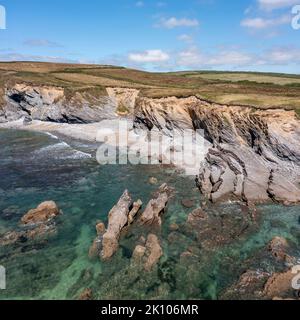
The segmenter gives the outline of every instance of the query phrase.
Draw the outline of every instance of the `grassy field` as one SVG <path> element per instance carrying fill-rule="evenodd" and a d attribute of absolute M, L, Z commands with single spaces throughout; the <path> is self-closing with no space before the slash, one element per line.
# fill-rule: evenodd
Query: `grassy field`
<path fill-rule="evenodd" d="M 38 85 L 51 85 L 63 87 L 70 96 L 78 91 L 87 91 L 99 95 L 106 95 L 105 87 L 122 87 L 135 88 L 141 90 L 141 95 L 156 98 L 171 96 L 184 97 L 192 95 L 215 102 L 227 104 L 251 105 L 260 108 L 276 108 L 295 109 L 300 115 L 300 76 L 294 75 L 268 73 L 224 72 L 200 71 L 165 73 L 152 73 L 119 67 L 101 65 L 81 65 L 25 62 L 7 63 L 2 62 L 0 68 L 0 93 L 3 93 L 3 89 L 6 84 L 20 82 L 25 82 Z"/>

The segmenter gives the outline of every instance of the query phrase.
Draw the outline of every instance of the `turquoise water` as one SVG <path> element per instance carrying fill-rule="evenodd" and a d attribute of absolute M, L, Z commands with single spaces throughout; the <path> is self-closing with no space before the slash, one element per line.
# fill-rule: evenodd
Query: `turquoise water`
<path fill-rule="evenodd" d="M 58 219 L 58 231 L 56 235 L 44 240 L 0 248 L 0 264 L 7 269 L 7 290 L 0 291 L 0 299 L 76 299 L 84 289 L 91 288 L 98 299 L 217 299 L 225 289 L 235 281 L 243 271 L 251 266 L 262 267 L 270 271 L 281 267 L 274 264 L 264 252 L 264 247 L 275 236 L 283 236 L 291 241 L 293 254 L 298 255 L 297 248 L 300 243 L 299 217 L 300 213 L 299 207 L 283 207 L 279 205 L 266 205 L 258 207 L 260 218 L 258 222 L 250 222 L 249 232 L 224 244 L 207 248 L 203 244 L 192 232 L 188 231 L 184 223 L 193 208 L 187 209 L 180 204 L 182 199 L 194 199 L 196 209 L 202 201 L 193 179 L 179 175 L 174 169 L 154 166 L 99 166 L 94 158 L 95 146 L 43 134 L 18 131 L 1 130 L 0 138 L 0 234 L 18 227 L 19 220 L 28 210 L 47 200 L 54 200 L 64 212 Z M 134 226 L 121 240 L 119 251 L 111 262 L 105 263 L 89 259 L 88 252 L 95 236 L 95 225 L 98 220 L 107 221 L 107 215 L 126 188 L 134 199 L 142 199 L 145 205 L 158 186 L 149 185 L 148 180 L 154 175 L 161 184 L 165 182 L 175 188 L 176 192 L 164 217 L 163 227 L 160 236 L 165 255 L 153 272 L 146 273 L 138 266 L 134 265 L 130 259 L 137 240 L 144 231 Z M 229 203 L 208 207 L 209 214 L 217 216 L 221 214 L 235 217 L 237 224 L 243 211 L 239 204 Z M 181 254 L 191 247 L 195 257 L 187 262 L 180 258 Z M 207 238 L 214 238 L 220 227 L 212 225 Z M 180 227 L 179 231 L 171 233 L 169 227 L 171 223 L 177 223 Z"/>

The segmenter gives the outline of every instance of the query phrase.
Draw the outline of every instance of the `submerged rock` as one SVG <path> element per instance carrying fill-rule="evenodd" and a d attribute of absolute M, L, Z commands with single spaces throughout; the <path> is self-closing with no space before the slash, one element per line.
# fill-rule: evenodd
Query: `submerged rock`
<path fill-rule="evenodd" d="M 93 293 L 91 289 L 89 288 L 86 289 L 82 292 L 78 298 L 78 300 L 86 301 L 89 300 L 93 300 Z"/>
<path fill-rule="evenodd" d="M 287 254 L 287 250 L 289 247 L 287 240 L 281 237 L 276 237 L 272 239 L 268 246 L 268 249 L 274 257 L 278 260 L 284 261 L 286 260 L 288 256 Z"/>
<path fill-rule="evenodd" d="M 148 204 L 145 210 L 142 214 L 140 218 L 140 223 L 143 225 L 156 225 L 161 226 L 162 223 L 161 216 L 164 212 L 171 195 L 171 190 L 168 186 L 167 184 L 163 184 L 159 189 L 155 195 L 155 196 Z"/>
<path fill-rule="evenodd" d="M 153 185 L 157 185 L 158 183 L 158 179 L 154 177 L 150 177 L 149 180 L 149 184 Z"/>
<path fill-rule="evenodd" d="M 183 199 L 181 202 L 182 206 L 186 208 L 190 208 L 194 207 L 195 203 L 196 202 L 192 199 Z"/>
<path fill-rule="evenodd" d="M 60 214 L 60 212 L 55 202 L 51 201 L 47 201 L 42 203 L 35 209 L 30 210 L 29 212 L 22 217 L 21 221 L 22 225 L 33 225 L 41 223 L 46 223 L 48 222 Z"/>
<path fill-rule="evenodd" d="M 159 240 L 157 236 L 153 234 L 149 234 L 147 238 L 147 240 L 145 246 L 139 245 L 137 245 L 133 253 L 132 258 L 135 263 L 140 263 L 142 262 L 144 270 L 148 272 L 152 271 L 153 267 L 158 263 L 163 254 L 163 251 L 160 244 Z"/>
<path fill-rule="evenodd" d="M 1 237 L 0 238 L 0 245 L 4 246 L 11 245 L 17 243 L 21 243 L 25 242 L 29 240 L 33 240 L 47 236 L 56 232 L 56 224 L 54 220 L 61 212 L 55 202 L 51 201 L 47 201 L 42 203 L 35 209 L 29 211 L 22 217 L 20 225 L 22 230 L 8 232 Z"/>

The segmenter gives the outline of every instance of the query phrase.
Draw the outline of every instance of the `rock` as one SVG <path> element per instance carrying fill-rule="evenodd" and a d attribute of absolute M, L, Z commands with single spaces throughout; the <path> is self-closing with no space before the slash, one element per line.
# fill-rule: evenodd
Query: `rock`
<path fill-rule="evenodd" d="M 81 301 L 88 300 L 93 300 L 93 293 L 91 289 L 89 288 L 88 288 L 84 290 L 80 295 L 78 299 L 79 300 L 83 300 Z"/>
<path fill-rule="evenodd" d="M 192 224 L 196 222 L 196 223 L 202 220 L 206 220 L 208 219 L 208 215 L 203 209 L 199 208 L 197 209 L 196 209 L 189 214 L 187 222 Z"/>
<path fill-rule="evenodd" d="M 245 300 L 262 299 L 263 295 L 264 285 L 267 280 L 270 276 L 270 274 L 261 270 L 248 270 L 243 273 L 240 277 L 238 281 L 229 288 L 222 294 L 221 299 L 230 300 L 241 300 L 239 299 Z"/>
<path fill-rule="evenodd" d="M 111 258 L 115 254 L 118 249 L 119 245 L 119 240 L 122 229 L 128 224 L 128 220 L 129 210 L 131 206 L 132 202 L 131 196 L 127 190 L 126 190 L 121 197 L 118 202 L 111 210 L 108 216 L 109 220 L 107 230 L 103 236 L 102 245 L 102 250 L 101 255 L 103 260 L 107 260 Z"/>
<path fill-rule="evenodd" d="M 157 185 L 158 183 L 158 179 L 154 177 L 150 177 L 149 180 L 149 184 L 153 185 Z"/>
<path fill-rule="evenodd" d="M 170 223 L 169 230 L 173 232 L 175 231 L 178 231 L 179 229 L 179 228 L 178 224 L 174 223 L 172 223 L 171 225 Z"/>
<path fill-rule="evenodd" d="M 128 223 L 131 224 L 132 224 L 137 214 L 141 208 L 143 203 L 141 202 L 143 201 L 139 200 L 135 202 L 134 202 L 133 206 L 128 216 Z"/>
<path fill-rule="evenodd" d="M 196 202 L 192 199 L 183 199 L 181 202 L 182 206 L 186 208 L 190 208 L 194 207 L 195 203 Z"/>
<path fill-rule="evenodd" d="M 100 256 L 102 248 L 102 239 L 98 237 L 93 241 L 93 243 L 89 249 L 89 254 L 88 254 L 90 259 L 93 259 Z"/>
<path fill-rule="evenodd" d="M 153 234 L 149 234 L 147 238 L 146 243 L 145 245 L 140 245 L 140 244 L 136 246 L 132 256 L 132 262 L 142 264 L 145 271 L 150 272 L 159 261 L 163 254 L 163 251 L 160 244 L 159 240 L 157 236 Z"/>
<path fill-rule="evenodd" d="M 19 232 L 13 231 L 9 231 L 11 232 L 8 232 L 1 237 L 0 238 L 0 246 L 5 246 L 13 244 L 19 241 L 19 240 L 24 234 Z"/>
<path fill-rule="evenodd" d="M 100 236 L 104 234 L 106 230 L 105 226 L 103 222 L 98 222 L 100 223 L 97 223 L 96 227 L 97 235 Z"/>
<path fill-rule="evenodd" d="M 161 218 L 161 214 L 165 212 L 164 211 L 170 198 L 171 193 L 171 189 L 166 185 L 168 184 L 163 184 L 159 189 L 155 196 L 148 204 L 145 210 L 142 214 L 140 220 L 141 224 L 144 225 L 156 225 L 161 226 L 162 223 Z"/>
<path fill-rule="evenodd" d="M 268 249 L 271 253 L 276 259 L 281 261 L 285 261 L 288 255 L 287 254 L 287 250 L 289 247 L 287 240 L 281 237 L 274 237 L 276 238 L 272 239 L 268 246 Z"/>
<path fill-rule="evenodd" d="M 133 253 L 132 257 L 135 262 L 141 262 L 143 257 L 144 257 L 146 251 L 146 247 L 139 245 L 137 245 Z"/>
<path fill-rule="evenodd" d="M 21 218 L 21 231 L 12 231 L 8 232 L 0 238 L 0 245 L 5 246 L 14 244 L 19 242 L 20 243 L 41 238 L 56 233 L 56 224 L 54 220 L 60 213 L 60 212 L 55 202 L 51 201 L 41 203 L 36 209 L 31 210 Z"/>
<path fill-rule="evenodd" d="M 153 268 L 159 261 L 163 254 L 163 251 L 161 247 L 157 236 L 153 234 L 149 234 L 147 238 L 146 247 L 146 253 L 145 251 L 146 261 L 144 267 L 146 271 L 150 272 Z"/>
<path fill-rule="evenodd" d="M 42 203 L 35 209 L 30 210 L 27 214 L 25 214 L 21 220 L 22 225 L 33 225 L 41 223 L 46 223 L 48 222 L 60 214 L 60 212 L 55 202 L 51 201 L 47 201 Z"/>
<path fill-rule="evenodd" d="M 267 298 L 272 299 L 276 297 L 285 298 L 293 298 L 295 290 L 292 287 L 292 280 L 294 279 L 295 275 L 292 271 L 293 270 L 288 270 L 288 271 L 281 273 L 276 273 L 271 276 L 266 283 L 264 289 L 264 294 Z"/>

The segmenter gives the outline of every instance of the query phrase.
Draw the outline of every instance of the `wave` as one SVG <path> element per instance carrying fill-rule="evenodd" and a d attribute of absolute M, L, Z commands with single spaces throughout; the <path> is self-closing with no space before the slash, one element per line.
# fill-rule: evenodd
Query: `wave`
<path fill-rule="evenodd" d="M 55 135 L 49 132 L 45 132 L 45 134 L 53 138 L 54 139 L 59 140 L 59 138 Z"/>
<path fill-rule="evenodd" d="M 61 142 L 43 147 L 40 149 L 35 151 L 34 153 L 39 155 L 53 153 L 56 155 L 56 158 L 63 159 L 77 159 L 92 158 L 92 155 L 88 153 L 72 148 L 70 145 L 63 141 L 61 141 Z M 58 157 L 57 156 L 57 152 L 58 154 L 59 152 Z"/>

